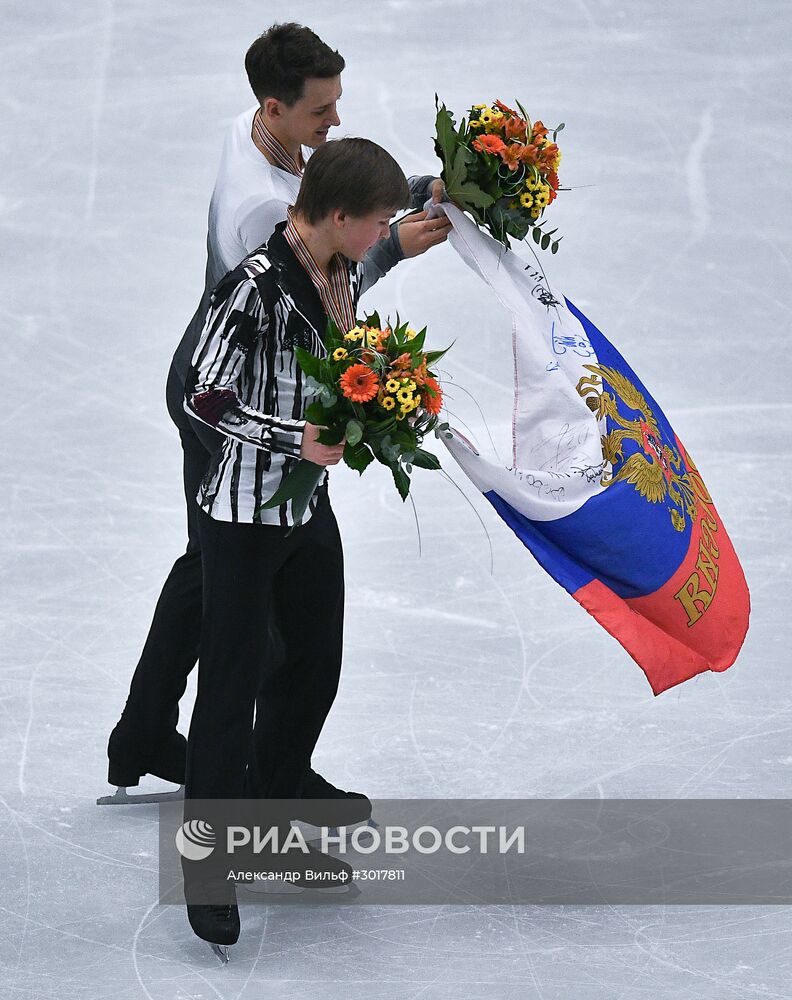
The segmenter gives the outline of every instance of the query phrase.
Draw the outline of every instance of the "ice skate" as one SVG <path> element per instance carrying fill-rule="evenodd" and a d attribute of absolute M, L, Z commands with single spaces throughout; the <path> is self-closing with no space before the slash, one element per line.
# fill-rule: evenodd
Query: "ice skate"
<path fill-rule="evenodd" d="M 128 794 L 127 786 L 118 786 L 113 794 L 99 797 L 96 801 L 96 805 L 132 805 L 156 803 L 180 800 L 184 798 L 184 785 L 180 785 L 178 789 L 172 791 Z"/>
<path fill-rule="evenodd" d="M 188 920 L 194 933 L 209 944 L 214 954 L 225 964 L 229 961 L 229 946 L 237 943 L 240 933 L 240 919 L 234 889 L 221 880 L 204 882 L 194 879 L 185 873 L 184 890 Z"/>
<path fill-rule="evenodd" d="M 260 858 L 256 867 L 263 877 L 253 882 L 245 883 L 244 887 L 253 893 L 265 893 L 278 895 L 303 893 L 309 890 L 325 894 L 347 894 L 353 887 L 351 866 L 345 861 L 323 852 L 308 844 L 308 854 L 294 848 L 284 853 L 271 853 Z"/>
<path fill-rule="evenodd" d="M 336 787 L 310 767 L 302 783 L 301 798 L 295 801 L 292 819 L 321 828 L 349 826 L 370 822 L 372 809 L 370 800 L 362 793 L 347 791 Z"/>
<path fill-rule="evenodd" d="M 175 730 L 152 752 L 143 755 L 138 749 L 133 749 L 133 744 L 120 727 L 120 722 L 112 732 L 108 745 L 108 782 L 116 787 L 115 794 L 98 797 L 96 805 L 122 805 L 156 803 L 183 799 L 186 762 L 186 738 Z M 147 774 L 178 784 L 179 788 L 172 791 L 128 794 L 128 788 L 137 786 L 141 778 Z"/>

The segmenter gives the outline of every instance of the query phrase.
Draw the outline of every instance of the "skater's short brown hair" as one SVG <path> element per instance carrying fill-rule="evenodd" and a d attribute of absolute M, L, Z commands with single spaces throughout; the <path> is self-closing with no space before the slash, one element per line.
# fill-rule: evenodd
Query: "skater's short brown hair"
<path fill-rule="evenodd" d="M 252 90 L 261 104 L 269 97 L 275 98 L 290 106 L 302 97 L 306 80 L 310 78 L 331 78 L 339 75 L 345 67 L 345 61 L 339 53 L 328 46 L 310 29 L 293 22 L 281 24 L 275 24 L 252 43 L 245 56 L 245 67 Z"/>
<path fill-rule="evenodd" d="M 406 178 L 398 163 L 385 149 L 370 140 L 362 138 L 346 138 L 327 142 L 311 155 L 307 164 L 294 208 L 309 224 L 316 224 L 338 209 L 356 218 L 378 210 L 386 210 L 390 213 L 409 206 L 411 197 Z"/>

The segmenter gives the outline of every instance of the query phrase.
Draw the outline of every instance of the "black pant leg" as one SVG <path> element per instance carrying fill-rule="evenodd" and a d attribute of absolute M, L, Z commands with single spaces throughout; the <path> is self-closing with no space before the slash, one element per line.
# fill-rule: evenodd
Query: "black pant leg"
<path fill-rule="evenodd" d="M 124 742 L 139 748 L 143 755 L 175 729 L 178 719 L 178 703 L 185 690 L 188 676 L 198 659 L 202 602 L 202 575 L 200 542 L 196 521 L 197 506 L 195 498 L 209 460 L 209 453 L 187 422 L 179 430 L 183 454 L 183 474 L 188 530 L 188 542 L 186 552 L 176 560 L 163 586 L 144 647 L 131 682 L 129 695 L 118 729 Z"/>
<path fill-rule="evenodd" d="M 203 560 L 203 612 L 197 694 L 188 740 L 185 797 L 192 799 L 243 798 L 253 722 L 253 711 L 268 650 L 268 625 L 272 604 L 273 579 L 295 542 L 280 526 L 225 522 L 212 519 L 199 509 L 197 513 Z"/>
<path fill-rule="evenodd" d="M 250 764 L 249 787 L 259 797 L 288 798 L 297 796 L 321 730 L 337 693 L 343 649 L 344 580 L 342 544 L 336 521 L 326 497 L 307 524 L 294 531 L 295 547 L 274 580 L 273 617 L 281 639 L 281 656 L 268 658 L 262 676 Z"/>

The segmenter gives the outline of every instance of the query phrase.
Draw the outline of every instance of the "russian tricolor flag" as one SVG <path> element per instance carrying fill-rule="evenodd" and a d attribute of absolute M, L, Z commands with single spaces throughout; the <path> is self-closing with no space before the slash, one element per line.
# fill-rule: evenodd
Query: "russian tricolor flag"
<path fill-rule="evenodd" d="M 741 566 L 711 497 L 694 464 L 660 408 L 636 374 L 604 336 L 567 298 L 556 299 L 543 275 L 483 233 L 452 204 L 441 205 L 455 227 L 449 241 L 466 263 L 488 284 L 512 315 L 515 376 L 512 467 L 507 469 L 488 462 L 455 430 L 446 443 L 453 457 L 542 566 L 565 589 L 628 651 L 643 669 L 655 695 L 706 670 L 725 671 L 737 657 L 748 627 L 749 594 Z"/>

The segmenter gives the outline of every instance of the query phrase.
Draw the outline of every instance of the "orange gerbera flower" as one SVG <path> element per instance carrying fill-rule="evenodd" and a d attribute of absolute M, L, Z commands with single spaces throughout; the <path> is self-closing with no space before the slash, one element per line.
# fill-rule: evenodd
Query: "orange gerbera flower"
<path fill-rule="evenodd" d="M 438 415 L 442 407 L 442 390 L 434 377 L 428 376 L 425 382 L 425 388 L 432 391 L 424 391 L 422 394 L 422 405 L 425 410 L 433 415 Z"/>
<path fill-rule="evenodd" d="M 475 139 L 472 144 L 472 148 L 479 152 L 485 152 L 493 154 L 499 154 L 502 150 L 506 148 L 504 142 L 498 137 L 494 135 L 483 135 Z"/>
<path fill-rule="evenodd" d="M 512 171 L 516 170 L 521 161 L 521 154 L 524 147 L 519 143 L 513 143 L 501 150 L 500 155 L 503 161 Z"/>
<path fill-rule="evenodd" d="M 525 140 L 527 136 L 527 124 L 522 118 L 516 117 L 512 117 L 505 122 L 504 130 L 507 138 Z"/>
<path fill-rule="evenodd" d="M 344 396 L 354 402 L 368 402 L 376 396 L 379 387 L 379 383 L 376 373 L 366 365 L 360 364 L 354 364 L 340 378 L 339 383 Z"/>

